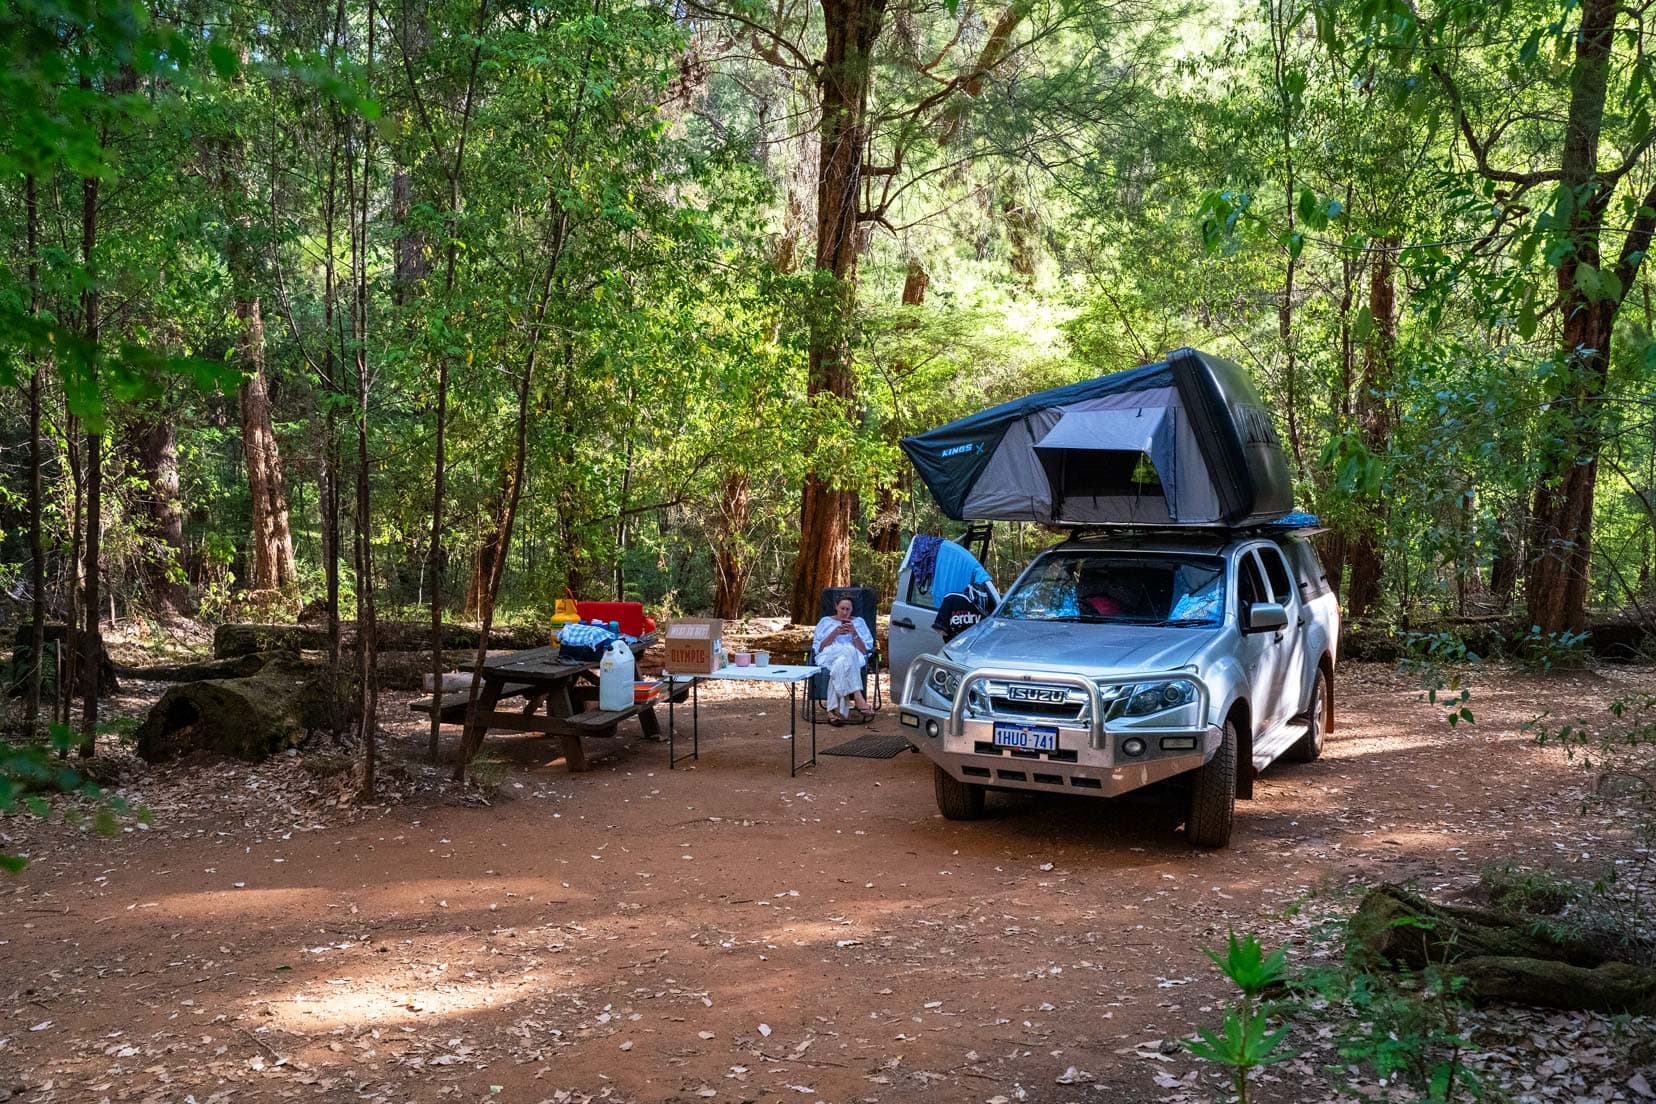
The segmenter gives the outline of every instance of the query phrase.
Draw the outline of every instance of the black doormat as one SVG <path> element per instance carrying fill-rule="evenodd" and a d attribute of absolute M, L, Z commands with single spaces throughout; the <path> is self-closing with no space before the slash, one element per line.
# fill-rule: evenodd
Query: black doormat
<path fill-rule="evenodd" d="M 826 755 L 883 759 L 893 758 L 909 748 L 909 742 L 900 734 L 885 734 L 870 732 L 830 748 L 823 749 L 819 754 Z"/>

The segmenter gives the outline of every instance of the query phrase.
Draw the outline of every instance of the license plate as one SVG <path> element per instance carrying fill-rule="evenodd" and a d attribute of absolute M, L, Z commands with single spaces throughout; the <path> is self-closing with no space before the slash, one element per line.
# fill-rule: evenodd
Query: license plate
<path fill-rule="evenodd" d="M 994 725 L 993 743 L 997 746 L 1037 751 L 1057 751 L 1057 742 L 1058 730 L 1053 727 L 1000 723 Z"/>

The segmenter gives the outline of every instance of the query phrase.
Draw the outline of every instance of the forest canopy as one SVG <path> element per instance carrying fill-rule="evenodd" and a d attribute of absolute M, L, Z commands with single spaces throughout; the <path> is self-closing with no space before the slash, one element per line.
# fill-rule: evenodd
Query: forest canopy
<path fill-rule="evenodd" d="M 1398 0 L 1184 4 L 1168 0 L 579 0 L 340 0 L 332 4 L 13 0 L 0 15 L 0 538 L 8 593 L 95 638 L 107 623 L 287 616 L 545 619 L 559 595 L 640 599 L 667 612 L 812 615 L 821 587 L 856 579 L 888 588 L 910 533 L 951 530 L 902 461 L 897 440 L 994 402 L 1199 347 L 1247 366 L 1275 410 L 1302 504 L 1329 524 L 1322 551 L 1351 617 L 1395 623 L 1510 611 L 1543 635 L 1578 631 L 1593 610 L 1645 610 L 1652 596 L 1656 365 L 1648 251 L 1656 214 L 1647 6 L 1596 0 L 1408 4 Z M 1036 535 L 1001 533 L 1002 556 Z"/>

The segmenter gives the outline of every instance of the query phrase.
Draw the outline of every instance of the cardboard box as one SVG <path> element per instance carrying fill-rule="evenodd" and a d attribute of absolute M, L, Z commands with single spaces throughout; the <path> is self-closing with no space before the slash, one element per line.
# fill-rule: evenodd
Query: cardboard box
<path fill-rule="evenodd" d="M 666 657 L 663 670 L 673 674 L 712 674 L 723 666 L 722 618 L 681 618 L 669 625 L 665 632 Z"/>

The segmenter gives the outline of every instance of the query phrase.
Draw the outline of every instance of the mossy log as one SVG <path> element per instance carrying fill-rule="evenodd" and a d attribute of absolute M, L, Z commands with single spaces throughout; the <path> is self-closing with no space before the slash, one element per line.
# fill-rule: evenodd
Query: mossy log
<path fill-rule="evenodd" d="M 1348 927 L 1355 959 L 1368 966 L 1387 964 L 1419 970 L 1431 965 L 1465 979 L 1465 991 L 1474 1001 L 1518 1003 L 1549 1008 L 1656 1014 L 1656 971 L 1610 960 L 1604 942 L 1587 937 L 1562 924 L 1530 916 L 1432 903 L 1395 885 L 1385 885 L 1367 892 Z"/>
<path fill-rule="evenodd" d="M 1521 649 L 1514 641 L 1527 633 L 1531 625 L 1521 618 L 1465 618 L 1415 625 L 1414 631 L 1424 633 L 1447 632 L 1459 638 L 1469 650 L 1483 657 L 1499 657 L 1521 654 Z M 1585 629 L 1588 635 L 1582 646 L 1583 654 L 1614 662 L 1633 662 L 1649 655 L 1656 644 L 1656 635 L 1649 624 L 1628 616 L 1615 616 L 1589 622 Z M 1407 630 L 1371 623 L 1354 623 L 1342 626 L 1339 657 L 1343 660 L 1394 662 L 1405 657 Z"/>
<path fill-rule="evenodd" d="M 264 651 L 275 651 L 296 654 L 302 651 L 327 651 L 328 641 L 325 625 L 232 623 L 218 626 L 214 634 L 214 657 L 229 658 Z M 376 647 L 378 651 L 416 651 L 430 646 L 430 625 L 422 622 L 382 622 L 377 625 Z M 550 625 L 527 625 L 523 626 L 493 626 L 489 640 L 492 648 L 521 649 L 541 646 L 551 642 Z M 444 626 L 444 645 L 446 649 L 475 649 L 480 634 L 477 626 L 456 624 Z M 348 650 L 355 646 L 356 624 L 347 622 L 341 626 L 342 645 Z"/>
<path fill-rule="evenodd" d="M 12 670 L 16 680 L 8 689 L 12 696 L 21 696 L 25 689 L 23 680 L 28 670 L 31 645 L 31 627 L 25 623 L 17 628 L 14 643 Z M 49 683 L 52 677 L 52 666 L 57 649 L 61 648 L 66 638 L 66 626 L 61 623 L 46 623 L 44 636 L 47 668 L 43 673 L 45 682 Z M 106 648 L 100 648 L 100 698 L 120 691 L 117 672 Z M 76 694 L 84 694 L 86 686 L 86 673 L 77 656 Z M 76 648 L 84 647 L 82 637 L 77 633 Z"/>
<path fill-rule="evenodd" d="M 349 710 L 340 705 L 351 700 L 350 675 L 287 657 L 276 657 L 250 678 L 204 680 L 172 687 L 162 696 L 136 734 L 138 754 L 148 762 L 163 761 L 201 749 L 247 761 L 259 761 L 288 747 L 298 746 L 313 734 L 332 731 L 337 716 L 343 719 Z"/>
<path fill-rule="evenodd" d="M 267 652 L 255 652 L 233 657 L 178 664 L 167 664 L 139 667 L 119 666 L 116 671 L 123 676 L 147 681 L 187 683 L 216 679 L 246 678 L 256 674 L 272 659 L 275 653 Z"/>
<path fill-rule="evenodd" d="M 381 651 L 376 654 L 376 668 L 378 684 L 381 689 L 412 691 L 421 690 L 424 685 L 423 681 L 432 674 L 431 655 L 429 650 Z M 475 662 L 475 649 L 451 649 L 444 652 L 444 671 L 462 670 L 471 671 Z M 489 655 L 497 654 L 492 648 Z"/>

